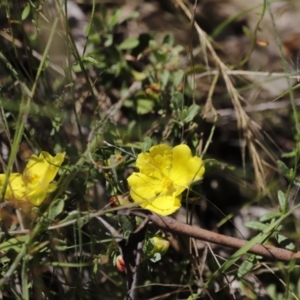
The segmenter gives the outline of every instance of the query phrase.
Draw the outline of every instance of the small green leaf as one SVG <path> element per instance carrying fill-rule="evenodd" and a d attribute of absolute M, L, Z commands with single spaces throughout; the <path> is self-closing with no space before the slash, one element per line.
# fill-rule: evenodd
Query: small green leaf
<path fill-rule="evenodd" d="M 125 40 L 119 45 L 119 49 L 122 50 L 127 50 L 135 48 L 139 43 L 139 39 L 135 37 L 130 37 L 132 38 L 129 38 Z"/>
<path fill-rule="evenodd" d="M 20 252 L 22 245 L 26 240 L 27 238 L 27 236 L 25 235 L 21 236 L 15 238 L 12 238 L 8 240 L 7 241 L 0 244 L 0 250 L 1 252 L 5 252 L 11 249 L 13 249 L 17 252 Z"/>
<path fill-rule="evenodd" d="M 249 299 L 253 300 L 258 299 L 257 296 L 256 288 L 254 287 L 253 282 L 248 281 L 247 279 L 243 279 L 242 277 L 242 279 L 238 281 L 241 289 L 242 290 L 241 292 L 245 294 L 245 298 L 243 299 Z"/>
<path fill-rule="evenodd" d="M 200 295 L 201 294 L 196 293 L 198 294 L 192 294 L 186 299 L 189 300 L 195 300 L 199 299 Z"/>
<path fill-rule="evenodd" d="M 268 213 L 260 218 L 260 222 L 265 222 L 270 220 L 276 218 L 280 217 L 282 214 L 281 212 L 272 212 Z"/>
<path fill-rule="evenodd" d="M 111 27 L 112 28 L 119 23 L 120 19 L 120 17 L 122 10 L 120 9 L 116 9 L 108 21 L 108 23 Z M 102 12 L 103 18 L 105 19 L 107 15 L 107 13 L 106 8 L 104 8 Z M 104 7 L 106 6 L 102 6 Z"/>
<path fill-rule="evenodd" d="M 85 56 L 81 59 L 83 62 L 87 61 L 85 62 L 90 62 L 94 65 L 98 65 L 99 63 L 97 60 L 90 56 Z"/>
<path fill-rule="evenodd" d="M 69 247 L 69 246 L 65 240 L 57 239 L 59 238 L 54 238 L 53 240 L 53 244 L 56 250 L 59 251 L 64 251 L 68 249 Z"/>
<path fill-rule="evenodd" d="M 293 183 L 295 186 L 300 187 L 300 181 L 298 180 L 294 180 Z"/>
<path fill-rule="evenodd" d="M 107 36 L 106 34 L 106 41 L 104 42 L 104 46 L 107 47 L 111 46 L 113 43 L 113 35 L 112 34 L 108 34 Z"/>
<path fill-rule="evenodd" d="M 172 46 L 174 43 L 174 35 L 171 33 L 167 33 L 163 38 L 162 44 L 166 44 Z"/>
<path fill-rule="evenodd" d="M 183 107 L 183 94 L 180 92 L 175 92 L 172 99 L 173 104 L 175 109 L 177 110 L 181 110 Z"/>
<path fill-rule="evenodd" d="M 184 121 L 187 123 L 192 121 L 198 113 L 200 109 L 200 106 L 199 106 L 195 104 L 191 105 L 188 109 L 188 112 L 186 117 Z"/>
<path fill-rule="evenodd" d="M 251 222 L 246 222 L 244 225 L 247 227 L 255 230 L 262 231 L 267 228 L 269 227 L 267 225 L 257 221 L 249 221 Z"/>
<path fill-rule="evenodd" d="M 61 224 L 62 224 L 66 222 L 71 221 L 75 219 L 77 220 L 78 219 L 83 216 L 82 215 L 80 212 L 76 212 L 74 213 L 69 214 L 66 218 L 65 218 L 58 223 Z"/>
<path fill-rule="evenodd" d="M 145 73 L 136 71 L 132 69 L 131 72 L 133 76 L 136 81 L 142 81 L 147 78 L 148 75 Z"/>
<path fill-rule="evenodd" d="M 135 219 L 133 216 L 119 215 L 118 216 L 118 220 L 122 229 L 123 234 L 122 232 L 124 238 L 127 239 L 131 233 L 135 230 L 135 224 L 136 226 Z"/>
<path fill-rule="evenodd" d="M 240 279 L 245 278 L 243 277 L 250 273 L 253 269 L 256 261 L 255 255 L 250 255 L 240 266 L 237 273 L 237 278 Z"/>
<path fill-rule="evenodd" d="M 183 108 L 181 112 L 179 109 L 178 114 L 179 117 L 180 115 L 180 120 L 183 121 L 187 118 L 188 112 L 188 111 L 185 107 L 184 110 Z"/>
<path fill-rule="evenodd" d="M 293 179 L 293 175 L 294 175 L 293 169 L 289 169 L 284 162 L 283 162 L 279 160 L 277 160 L 277 163 L 278 167 L 282 173 L 286 178 L 290 180 Z"/>
<path fill-rule="evenodd" d="M 176 71 L 173 75 L 173 81 L 174 87 L 178 87 L 182 80 L 184 75 L 184 71 L 183 70 L 180 70 Z"/>
<path fill-rule="evenodd" d="M 137 102 L 137 113 L 142 115 L 145 114 L 150 113 L 153 109 L 155 104 L 153 100 L 147 99 L 138 99 Z"/>
<path fill-rule="evenodd" d="M 160 253 L 156 253 L 150 258 L 150 262 L 151 260 L 154 264 L 155 263 L 161 260 L 162 257 Z"/>
<path fill-rule="evenodd" d="M 53 220 L 63 211 L 64 207 L 64 200 L 62 199 L 58 199 L 51 203 L 51 204 L 49 208 L 48 217 L 51 220 Z"/>
<path fill-rule="evenodd" d="M 288 250 L 293 251 L 297 250 L 296 249 L 296 247 L 294 243 L 289 239 L 283 235 L 279 234 L 275 235 L 277 241 L 280 245 L 281 246 Z"/>
<path fill-rule="evenodd" d="M 153 143 L 152 139 L 148 136 L 147 135 L 144 139 L 144 141 L 142 145 L 142 151 L 145 152 L 149 150 L 153 144 Z"/>
<path fill-rule="evenodd" d="M 280 207 L 280 211 L 285 212 L 287 205 L 287 200 L 285 194 L 280 190 L 279 190 L 277 195 Z"/>
<path fill-rule="evenodd" d="M 289 267 L 288 271 L 289 273 L 294 272 L 296 265 L 296 259 L 292 259 L 289 263 Z M 299 286 L 299 282 L 298 280 L 298 284 Z"/>
<path fill-rule="evenodd" d="M 22 12 L 21 16 L 21 20 L 23 21 L 27 19 L 30 13 L 31 9 L 31 8 L 30 4 L 26 4 Z"/>
<path fill-rule="evenodd" d="M 161 71 L 160 79 L 161 85 L 161 89 L 163 90 L 165 89 L 170 78 L 170 71 L 169 71 L 165 69 Z"/>
<path fill-rule="evenodd" d="M 139 17 L 140 13 L 137 11 L 135 11 L 130 13 L 121 21 L 123 22 L 133 19 L 135 19 Z"/>
<path fill-rule="evenodd" d="M 253 34 L 251 30 L 246 26 L 242 26 L 242 29 L 244 33 L 248 38 L 253 39 Z"/>
<path fill-rule="evenodd" d="M 290 158 L 295 157 L 298 151 L 299 150 L 294 149 L 296 150 L 294 150 L 290 152 L 284 153 L 283 152 L 282 157 L 286 158 Z"/>

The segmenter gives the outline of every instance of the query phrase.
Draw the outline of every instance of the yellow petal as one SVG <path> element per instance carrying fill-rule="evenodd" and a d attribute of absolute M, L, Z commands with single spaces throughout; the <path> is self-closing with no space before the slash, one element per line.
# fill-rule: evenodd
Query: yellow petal
<path fill-rule="evenodd" d="M 11 173 L 9 177 L 5 193 L 5 198 L 8 200 L 13 200 L 26 201 L 26 185 L 21 174 L 17 173 Z M 1 181 L 5 178 L 3 178 L 4 173 L 0 175 L 2 176 Z"/>
<path fill-rule="evenodd" d="M 54 179 L 64 159 L 65 152 L 59 153 L 55 156 L 51 156 L 48 152 L 41 152 L 39 157 L 32 155 L 25 168 L 23 175 L 24 181 L 32 185 L 39 184 L 47 185 Z"/>
<path fill-rule="evenodd" d="M 172 181 L 177 188 L 187 188 L 193 182 L 198 180 L 202 178 L 205 171 L 202 159 L 196 156 L 192 157 L 190 148 L 186 145 L 180 145 L 173 148 L 172 168 L 169 176 Z"/>
<path fill-rule="evenodd" d="M 49 194 L 53 192 L 57 189 L 57 184 L 53 183 L 50 183 L 47 188 L 47 194 Z"/>
<path fill-rule="evenodd" d="M 155 179 L 143 174 L 134 172 L 128 177 L 127 181 L 131 188 L 130 191 L 131 198 L 137 203 L 141 205 L 142 205 L 147 202 L 152 201 L 162 192 L 162 182 L 159 180 Z"/>
<path fill-rule="evenodd" d="M 153 201 L 145 203 L 140 207 L 142 207 L 149 210 L 161 215 L 166 216 L 171 214 L 178 210 L 181 206 L 181 195 L 175 197 L 171 195 L 164 195 L 166 196 L 162 196 L 158 197 Z"/>
<path fill-rule="evenodd" d="M 26 200 L 30 201 L 33 205 L 38 206 L 42 204 L 42 203 L 45 199 L 47 195 L 47 190 L 42 186 L 38 186 L 33 189 L 34 190 L 29 191 L 29 189 L 27 195 Z"/>
<path fill-rule="evenodd" d="M 171 167 L 172 149 L 171 147 L 165 144 L 159 144 L 161 145 L 154 146 L 150 148 L 149 153 L 143 153 L 139 154 L 136 163 L 136 165 L 139 169 L 141 173 L 158 178 L 163 178 L 161 177 L 166 176 Z"/>
<path fill-rule="evenodd" d="M 182 191 L 179 193 L 175 192 L 171 194 L 168 194 L 168 190 L 162 188 L 162 181 L 148 176 L 140 173 L 133 173 L 127 180 L 131 188 L 130 191 L 131 198 L 138 204 L 142 207 L 150 210 L 161 215 L 167 215 L 171 214 L 180 208 L 181 204 L 180 202 L 181 198 L 180 193 L 181 195 Z"/>

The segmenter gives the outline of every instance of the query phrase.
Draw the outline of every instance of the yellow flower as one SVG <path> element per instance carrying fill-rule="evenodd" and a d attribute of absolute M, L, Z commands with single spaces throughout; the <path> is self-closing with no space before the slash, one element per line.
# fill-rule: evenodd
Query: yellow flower
<path fill-rule="evenodd" d="M 149 153 L 143 153 L 139 154 L 135 165 L 139 168 L 139 172 L 132 173 L 127 180 L 130 187 L 130 194 L 132 199 L 142 207 L 150 210 L 161 215 L 170 215 L 180 208 L 181 204 L 181 194 L 186 189 L 194 182 L 202 178 L 205 171 L 202 159 L 196 156 L 192 157 L 190 148 L 186 145 L 179 145 L 172 148 L 164 143 L 150 148 Z"/>
<path fill-rule="evenodd" d="M 5 193 L 5 198 L 9 200 L 28 201 L 37 206 L 41 204 L 49 194 L 55 190 L 57 186 L 55 183 L 51 183 L 54 179 L 65 157 L 65 152 L 59 153 L 53 157 L 47 152 L 41 152 L 39 156 L 32 155 L 27 164 L 22 174 L 18 173 L 13 173 L 9 176 Z M 0 190 L 1 192 L 5 179 L 5 174 L 0 174 Z"/>

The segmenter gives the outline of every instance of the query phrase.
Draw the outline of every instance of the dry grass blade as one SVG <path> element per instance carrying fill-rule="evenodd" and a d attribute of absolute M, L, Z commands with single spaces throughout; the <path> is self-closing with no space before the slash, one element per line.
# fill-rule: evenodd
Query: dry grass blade
<path fill-rule="evenodd" d="M 242 98 L 234 86 L 228 74 L 229 70 L 228 68 L 222 61 L 218 56 L 213 47 L 207 35 L 195 21 L 194 24 L 195 28 L 198 34 L 201 45 L 205 45 L 208 49 L 213 59 L 218 67 L 223 78 L 228 92 L 231 97 L 232 103 L 234 107 L 236 113 L 237 119 L 237 125 L 241 133 L 240 142 L 242 150 L 242 155 L 245 166 L 245 162 L 246 148 L 247 148 L 252 159 L 255 176 L 255 182 L 257 187 L 259 191 L 265 190 L 267 186 L 266 183 L 266 173 L 263 165 L 261 156 L 256 148 L 254 140 L 255 140 L 255 133 L 250 125 L 251 120 L 245 111 L 241 103 Z M 176 0 L 177 3 L 191 21 L 193 19 L 192 14 L 182 0 Z"/>

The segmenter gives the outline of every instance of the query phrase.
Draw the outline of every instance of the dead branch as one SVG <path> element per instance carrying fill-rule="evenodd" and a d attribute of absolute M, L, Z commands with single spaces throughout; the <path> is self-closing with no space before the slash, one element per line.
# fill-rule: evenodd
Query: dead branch
<path fill-rule="evenodd" d="M 132 213 L 141 216 L 146 217 L 156 225 L 162 229 L 198 239 L 204 241 L 209 242 L 223 246 L 229 247 L 234 249 L 238 249 L 242 247 L 248 243 L 248 241 L 224 235 L 200 228 L 179 222 L 172 218 L 168 217 L 161 216 L 154 214 L 148 214 L 137 212 L 132 211 Z M 262 256 L 269 259 L 289 262 L 293 259 L 295 259 L 297 264 L 300 264 L 300 252 L 294 252 L 284 249 L 272 246 L 267 245 L 255 244 L 249 251 L 250 253 Z"/>

